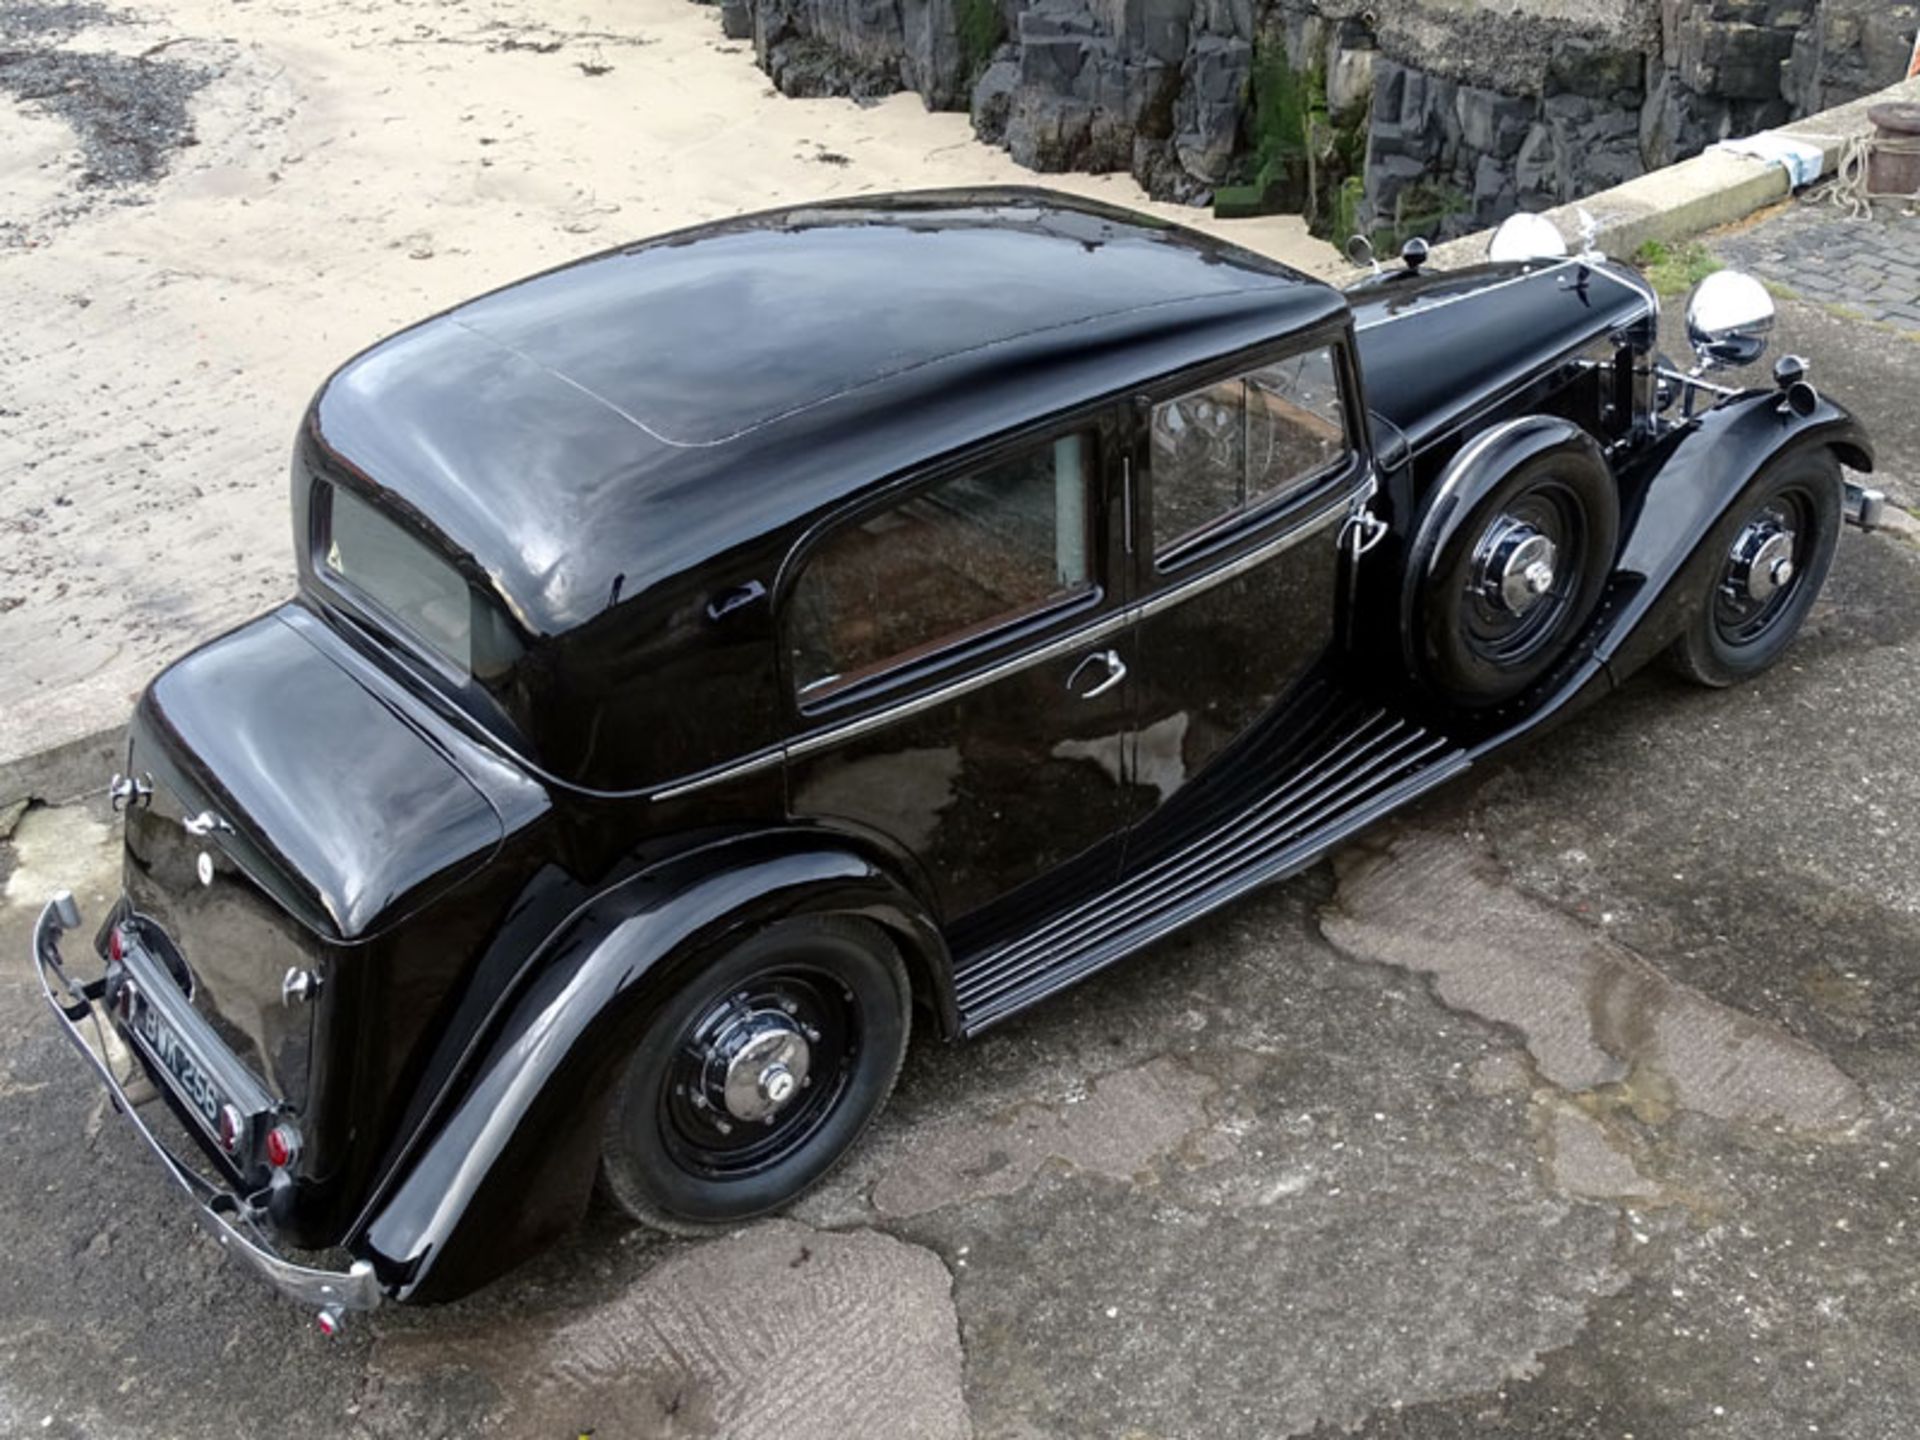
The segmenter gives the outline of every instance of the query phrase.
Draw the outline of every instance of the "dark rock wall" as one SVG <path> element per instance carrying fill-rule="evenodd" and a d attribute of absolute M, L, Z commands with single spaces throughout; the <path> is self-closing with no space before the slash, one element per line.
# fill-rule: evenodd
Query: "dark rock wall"
<path fill-rule="evenodd" d="M 911 88 L 936 109 L 970 109 L 976 130 L 1034 171 L 1130 171 L 1156 197 L 1244 210 L 1304 210 L 1325 233 L 1353 225 L 1388 234 L 1454 235 L 1603 189 L 1713 144 L 1860 96 L 1905 74 L 1920 8 L 1902 0 L 1520 0 L 1503 10 L 1431 0 L 857 0 L 724 0 L 729 34 L 752 34 L 761 64 L 786 93 L 873 95 Z"/>

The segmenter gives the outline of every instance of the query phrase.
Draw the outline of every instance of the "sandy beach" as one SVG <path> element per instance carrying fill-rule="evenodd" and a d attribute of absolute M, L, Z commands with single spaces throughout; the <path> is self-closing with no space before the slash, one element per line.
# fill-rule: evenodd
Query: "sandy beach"
<path fill-rule="evenodd" d="M 169 6 L 109 12 L 88 5 L 0 4 L 0 32 L 38 68 L 8 76 L 0 123 L 0 760 L 114 722 L 158 663 L 289 593 L 292 568 L 283 476 L 294 428 L 311 391 L 345 357 L 397 327 L 520 275 L 675 226 L 805 198 L 912 187 L 1039 181 L 1199 223 L 1296 264 L 1334 274 L 1343 263 L 1292 219 L 1214 225 L 1205 212 L 1150 205 L 1128 177 L 1037 177 L 973 138 L 965 115 L 929 113 L 908 93 L 875 104 L 783 98 L 753 65 L 750 45 L 722 39 L 717 9 L 676 0 L 592 0 L 564 10 L 513 0 L 432 5 L 358 1 L 177 0 Z"/>

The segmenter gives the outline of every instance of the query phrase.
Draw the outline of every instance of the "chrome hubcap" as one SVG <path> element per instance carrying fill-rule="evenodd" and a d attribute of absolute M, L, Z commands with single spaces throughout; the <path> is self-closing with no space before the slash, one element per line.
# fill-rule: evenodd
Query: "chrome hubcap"
<path fill-rule="evenodd" d="M 654 1127 L 672 1161 L 688 1172 L 716 1179 L 759 1174 L 805 1148 L 836 1112 L 856 1072 L 861 1052 L 861 1013 L 852 990 L 833 975 L 803 962 L 772 967 L 739 980 L 683 1026 L 659 1083 L 652 1117 L 634 1123 Z"/>
<path fill-rule="evenodd" d="M 807 1082 L 811 1053 L 807 1039 L 785 1016 L 777 1017 L 756 1016 L 754 1032 L 743 1038 L 721 1037 L 719 1048 L 726 1051 L 729 1039 L 734 1041 L 724 1072 L 722 1094 L 725 1110 L 736 1119 L 749 1122 L 770 1121 L 795 1098 Z"/>
<path fill-rule="evenodd" d="M 1557 575 L 1558 550 L 1553 541 L 1530 525 L 1503 515 L 1490 529 L 1479 550 L 1474 571 L 1478 588 L 1489 603 L 1512 616 L 1525 615 L 1553 590 Z"/>
<path fill-rule="evenodd" d="M 1729 585 L 1736 595 L 1757 602 L 1765 603 L 1791 582 L 1796 572 L 1793 556 L 1796 542 L 1794 531 L 1762 523 L 1750 526 L 1741 533 L 1733 548 L 1729 570 Z"/>
<path fill-rule="evenodd" d="M 1727 553 L 1712 604 L 1714 634 L 1721 645 L 1745 648 L 1758 643 L 1782 622 L 1797 624 L 1811 598 L 1808 583 L 1823 528 L 1818 505 L 1804 487 L 1792 484 L 1753 508 L 1746 516 Z"/>

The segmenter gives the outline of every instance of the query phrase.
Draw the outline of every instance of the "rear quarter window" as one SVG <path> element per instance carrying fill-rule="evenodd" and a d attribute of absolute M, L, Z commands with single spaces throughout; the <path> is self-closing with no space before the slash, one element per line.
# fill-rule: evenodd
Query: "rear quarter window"
<path fill-rule="evenodd" d="M 326 531 L 321 550 L 321 565 L 335 583 L 365 600 L 409 635 L 457 670 L 484 679 L 507 668 L 519 655 L 519 646 L 499 610 L 470 584 L 452 562 L 359 496 L 333 486 L 327 508 Z"/>

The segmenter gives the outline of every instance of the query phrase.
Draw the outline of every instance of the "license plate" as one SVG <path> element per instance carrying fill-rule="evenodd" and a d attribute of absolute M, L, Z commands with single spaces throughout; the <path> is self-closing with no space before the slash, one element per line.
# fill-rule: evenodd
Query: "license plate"
<path fill-rule="evenodd" d="M 177 1094 L 203 1120 L 210 1134 L 218 1137 L 220 1108 L 225 1101 L 210 1078 L 158 1011 L 145 1000 L 130 984 L 124 992 L 125 1014 L 128 1028 L 152 1060 L 167 1073 Z"/>

